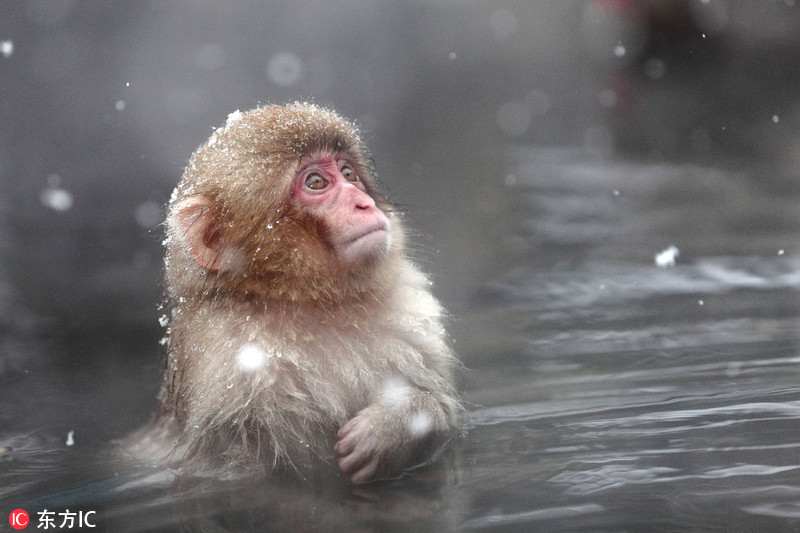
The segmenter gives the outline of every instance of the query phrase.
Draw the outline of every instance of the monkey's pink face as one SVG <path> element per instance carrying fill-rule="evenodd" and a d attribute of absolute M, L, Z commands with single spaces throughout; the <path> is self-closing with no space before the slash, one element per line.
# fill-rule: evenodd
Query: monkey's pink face
<path fill-rule="evenodd" d="M 292 198 L 303 210 L 319 221 L 324 229 L 324 236 L 339 260 L 346 265 L 355 265 L 376 260 L 387 252 L 390 245 L 389 220 L 369 194 L 355 167 L 341 154 L 315 154 L 297 173 L 292 187 Z"/>

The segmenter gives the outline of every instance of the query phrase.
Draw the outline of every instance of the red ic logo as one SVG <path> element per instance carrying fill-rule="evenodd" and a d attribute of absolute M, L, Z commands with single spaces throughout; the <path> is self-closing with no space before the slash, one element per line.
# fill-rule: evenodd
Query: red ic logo
<path fill-rule="evenodd" d="M 21 509 L 17 509 L 12 511 L 9 517 L 10 524 L 13 528 L 18 530 L 27 527 L 29 523 L 29 517 L 27 512 Z"/>

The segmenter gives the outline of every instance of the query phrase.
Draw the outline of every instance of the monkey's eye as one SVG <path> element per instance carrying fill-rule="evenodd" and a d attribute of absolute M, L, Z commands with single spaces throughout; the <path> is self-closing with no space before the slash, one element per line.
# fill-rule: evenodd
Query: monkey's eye
<path fill-rule="evenodd" d="M 358 181 L 358 176 L 355 171 L 351 166 L 347 165 L 343 165 L 340 171 L 344 178 L 349 181 L 354 182 Z"/>
<path fill-rule="evenodd" d="M 328 181 L 319 174 L 313 173 L 307 176 L 305 180 L 305 186 L 310 189 L 315 190 L 322 190 L 328 186 Z"/>

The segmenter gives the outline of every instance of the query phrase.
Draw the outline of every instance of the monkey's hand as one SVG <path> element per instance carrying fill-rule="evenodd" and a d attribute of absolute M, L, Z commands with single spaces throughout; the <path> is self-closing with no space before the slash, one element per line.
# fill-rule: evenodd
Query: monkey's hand
<path fill-rule="evenodd" d="M 400 394 L 395 390 L 388 393 L 384 392 L 376 402 L 362 410 L 337 432 L 338 441 L 334 447 L 340 470 L 349 475 L 352 483 L 363 483 L 378 479 L 398 476 L 405 470 L 424 462 L 445 440 L 450 430 L 443 407 L 427 392 L 405 385 Z"/>

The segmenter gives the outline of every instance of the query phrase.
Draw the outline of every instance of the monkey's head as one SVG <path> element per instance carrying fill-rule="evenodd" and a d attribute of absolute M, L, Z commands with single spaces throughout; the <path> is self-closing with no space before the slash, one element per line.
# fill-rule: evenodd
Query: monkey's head
<path fill-rule="evenodd" d="M 251 297 L 330 301 L 371 291 L 389 257 L 400 252 L 402 231 L 386 200 L 381 196 L 368 153 L 354 125 L 333 112 L 314 105 L 297 103 L 286 106 L 267 105 L 245 113 L 236 112 L 194 153 L 171 200 L 167 220 L 167 279 L 172 295 L 187 298 L 212 296 L 223 293 Z"/>

